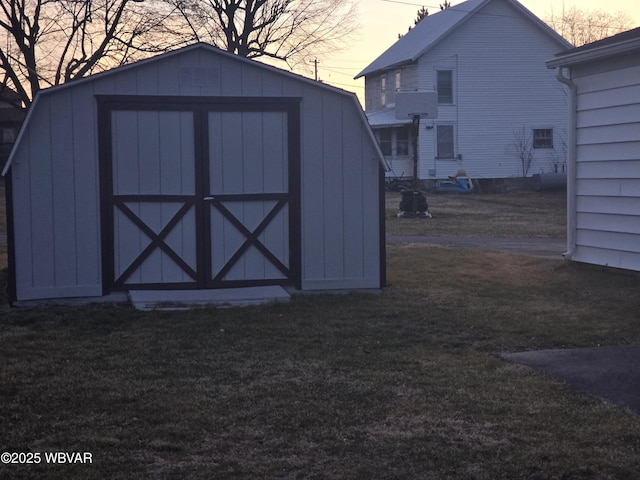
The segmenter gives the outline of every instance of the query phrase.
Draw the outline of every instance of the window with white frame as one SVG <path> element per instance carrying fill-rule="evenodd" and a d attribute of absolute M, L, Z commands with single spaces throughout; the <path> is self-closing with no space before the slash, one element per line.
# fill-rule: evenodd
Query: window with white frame
<path fill-rule="evenodd" d="M 454 125 L 438 125 L 436 129 L 437 143 L 437 158 L 442 159 L 454 159 Z"/>
<path fill-rule="evenodd" d="M 386 75 L 382 75 L 380 79 L 380 88 L 381 102 L 381 106 L 385 106 L 386 104 Z"/>
<path fill-rule="evenodd" d="M 409 139 L 410 141 L 409 127 L 404 126 L 401 127 L 377 129 L 376 132 L 378 141 L 383 154 L 386 156 L 409 156 Z"/>
<path fill-rule="evenodd" d="M 553 148 L 553 129 L 533 129 L 533 148 Z"/>
<path fill-rule="evenodd" d="M 439 70 L 436 72 L 437 78 L 437 86 L 438 104 L 453 104 L 453 70 Z"/>
<path fill-rule="evenodd" d="M 398 92 L 401 90 L 401 72 L 399 69 L 395 74 L 395 91 Z"/>

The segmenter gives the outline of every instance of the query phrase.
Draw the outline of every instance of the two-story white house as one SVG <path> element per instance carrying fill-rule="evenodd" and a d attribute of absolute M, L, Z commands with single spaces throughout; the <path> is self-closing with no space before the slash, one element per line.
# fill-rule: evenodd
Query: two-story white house
<path fill-rule="evenodd" d="M 438 100 L 438 118 L 421 122 L 418 137 L 418 179 L 433 180 L 445 178 L 463 170 L 473 179 L 523 177 L 542 172 L 564 171 L 566 159 L 567 117 L 567 91 L 546 67 L 545 61 L 558 52 L 571 47 L 569 43 L 516 0 L 469 0 L 425 18 L 356 76 L 365 78 L 365 110 L 391 169 L 389 176 L 413 176 L 410 118 L 397 119 L 394 108 L 396 91 L 436 91 Z M 532 162 L 524 169 L 518 152 L 523 146 L 530 155 Z"/>

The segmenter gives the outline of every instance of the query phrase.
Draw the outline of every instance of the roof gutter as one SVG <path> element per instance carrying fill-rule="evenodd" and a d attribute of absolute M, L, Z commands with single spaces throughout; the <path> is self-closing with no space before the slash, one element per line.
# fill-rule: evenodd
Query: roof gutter
<path fill-rule="evenodd" d="M 569 108 L 568 131 L 568 148 L 567 153 L 568 157 L 567 174 L 567 250 L 563 255 L 564 259 L 571 260 L 575 252 L 577 243 L 576 234 L 577 223 L 576 219 L 577 211 L 576 173 L 577 167 L 576 163 L 577 155 L 577 88 L 574 82 L 563 74 L 563 67 L 558 65 L 556 79 L 569 87 L 569 97 L 568 102 Z"/>
<path fill-rule="evenodd" d="M 571 52 L 558 55 L 557 58 L 547 61 L 547 68 L 566 67 L 577 64 L 596 60 L 603 57 L 609 57 L 615 55 L 620 55 L 628 53 L 633 50 L 640 49 L 640 39 L 637 38 L 612 44 L 608 44 L 597 47 L 589 47 L 591 48 L 580 47 Z"/>

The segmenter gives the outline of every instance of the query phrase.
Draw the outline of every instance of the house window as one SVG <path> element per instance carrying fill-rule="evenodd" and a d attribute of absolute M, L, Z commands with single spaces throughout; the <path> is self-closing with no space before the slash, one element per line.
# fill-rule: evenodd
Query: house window
<path fill-rule="evenodd" d="M 405 156 L 409 155 L 409 129 L 406 127 L 396 128 L 396 154 L 399 156 Z"/>
<path fill-rule="evenodd" d="M 395 88 L 396 92 L 400 91 L 401 89 L 401 71 L 396 71 L 395 76 Z"/>
<path fill-rule="evenodd" d="M 454 158 L 454 125 L 438 125 L 436 130 L 437 140 L 437 158 L 442 159 L 450 159 Z"/>
<path fill-rule="evenodd" d="M 453 104 L 453 71 L 449 70 L 442 70 L 437 72 L 437 84 L 438 104 Z"/>
<path fill-rule="evenodd" d="M 379 144 L 382 151 L 383 155 L 388 156 L 392 156 L 392 129 L 388 128 L 378 130 L 378 134 Z"/>
<path fill-rule="evenodd" d="M 381 105 L 384 106 L 386 105 L 386 75 L 382 75 L 380 80 L 380 84 L 381 92 L 380 90 L 381 98 Z"/>
<path fill-rule="evenodd" d="M 553 148 L 553 129 L 533 129 L 533 148 Z"/>

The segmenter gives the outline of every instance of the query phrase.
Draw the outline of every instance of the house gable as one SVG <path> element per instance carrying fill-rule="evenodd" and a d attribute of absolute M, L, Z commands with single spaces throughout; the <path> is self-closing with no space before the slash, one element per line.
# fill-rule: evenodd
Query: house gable
<path fill-rule="evenodd" d="M 467 0 L 467 1 L 426 17 L 358 74 L 355 78 L 371 75 L 415 62 L 462 26 L 466 22 L 475 15 L 491 15 L 490 12 L 482 11 L 485 7 L 493 2 L 506 2 L 514 9 L 514 14 L 525 18 L 542 33 L 557 43 L 559 49 L 569 48 L 570 44 L 516 0 Z"/>

